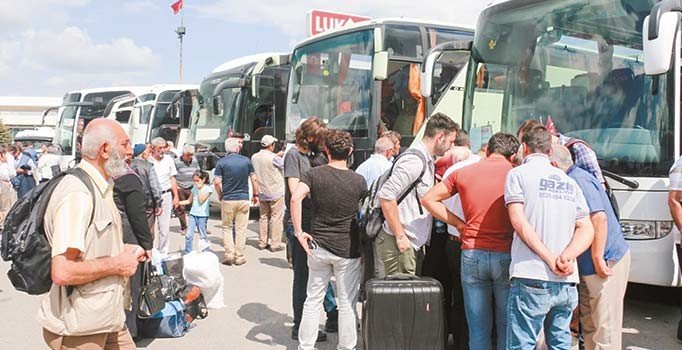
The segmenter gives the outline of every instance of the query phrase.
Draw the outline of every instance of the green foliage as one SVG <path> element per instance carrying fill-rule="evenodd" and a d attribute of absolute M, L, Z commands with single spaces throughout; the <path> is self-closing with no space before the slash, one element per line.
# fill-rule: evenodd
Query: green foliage
<path fill-rule="evenodd" d="M 9 128 L 0 120 L 0 144 L 7 145 L 11 142 L 12 142 L 13 137 L 11 129 Z"/>

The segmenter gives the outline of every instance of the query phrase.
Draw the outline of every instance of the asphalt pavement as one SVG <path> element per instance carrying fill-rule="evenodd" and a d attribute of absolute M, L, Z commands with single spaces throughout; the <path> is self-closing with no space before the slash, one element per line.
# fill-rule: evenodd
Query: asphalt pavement
<path fill-rule="evenodd" d="M 284 251 L 273 253 L 267 250 L 257 250 L 257 222 L 250 221 L 246 254 L 247 264 L 240 266 L 221 266 L 225 282 L 224 297 L 226 307 L 216 310 L 210 310 L 207 319 L 194 321 L 190 330 L 184 337 L 172 339 L 149 339 L 138 342 L 138 349 L 255 349 L 296 349 L 297 343 L 289 337 L 292 324 L 291 290 L 292 272 L 287 262 Z M 682 349 L 682 344 L 677 343 L 674 337 L 680 312 L 673 299 L 676 292 L 668 289 L 633 286 L 626 300 L 624 330 L 624 347 L 629 350 L 650 349 Z M 40 326 L 35 320 L 40 298 L 15 291 L 4 274 L 10 268 L 8 263 L 0 262 L 0 311 L 0 349 L 45 349 Z M 220 221 L 213 217 L 209 222 L 211 249 L 220 255 L 223 251 Z M 184 237 L 180 235 L 177 220 L 173 219 L 171 251 L 180 250 L 184 242 Z M 318 350 L 335 350 L 338 337 L 331 333 L 328 342 L 318 344 Z"/>

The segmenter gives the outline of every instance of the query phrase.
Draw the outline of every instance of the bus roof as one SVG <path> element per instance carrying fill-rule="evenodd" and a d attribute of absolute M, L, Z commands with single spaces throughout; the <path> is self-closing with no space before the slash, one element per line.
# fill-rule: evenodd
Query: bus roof
<path fill-rule="evenodd" d="M 194 84 L 156 84 L 151 86 L 144 93 L 152 92 L 150 93 L 156 93 L 171 90 L 181 90 L 198 89 L 198 85 Z"/>
<path fill-rule="evenodd" d="M 230 70 L 235 68 L 246 64 L 259 62 L 264 60 L 270 57 L 284 55 L 288 55 L 288 53 L 269 52 L 271 53 L 263 53 L 255 54 L 247 56 L 240 57 L 226 62 L 220 65 L 214 69 L 211 73 L 212 74 Z"/>
<path fill-rule="evenodd" d="M 345 32 L 357 31 L 363 29 L 373 28 L 382 25 L 420 25 L 431 26 L 446 29 L 465 31 L 474 33 L 474 29 L 466 26 L 439 21 L 425 20 L 421 19 L 399 18 L 380 18 L 359 22 L 324 32 L 306 39 L 298 43 L 295 47 L 295 49 L 328 37 L 332 37 Z"/>
<path fill-rule="evenodd" d="M 88 94 L 95 93 L 101 93 L 111 91 L 129 91 L 138 94 L 144 91 L 149 89 L 150 86 L 113 86 L 115 87 L 92 88 L 76 90 L 69 91 L 65 94 L 71 94 L 78 93 L 83 94 L 81 98 Z"/>

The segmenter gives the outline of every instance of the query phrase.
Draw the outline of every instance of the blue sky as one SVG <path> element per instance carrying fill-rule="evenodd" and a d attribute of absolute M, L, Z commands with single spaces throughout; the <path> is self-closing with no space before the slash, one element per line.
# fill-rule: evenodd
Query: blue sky
<path fill-rule="evenodd" d="M 170 7 L 174 0 L 0 0 L 0 22 L 3 27 L 0 33 L 0 96 L 48 96 L 61 97 L 67 90 L 118 85 L 142 85 L 158 83 L 174 83 L 178 81 L 178 40 L 174 30 L 179 25 L 180 15 L 174 15 Z M 305 38 L 306 12 L 312 8 L 346 12 L 373 17 L 407 17 L 440 20 L 474 27 L 476 16 L 490 1 L 433 0 L 415 7 L 415 1 L 395 0 L 349 0 L 332 2 L 315 0 L 282 1 L 278 0 L 185 0 L 183 12 L 187 33 L 184 44 L 185 83 L 199 83 L 213 68 L 228 60 L 253 53 L 279 51 L 289 52 L 297 42 Z"/>

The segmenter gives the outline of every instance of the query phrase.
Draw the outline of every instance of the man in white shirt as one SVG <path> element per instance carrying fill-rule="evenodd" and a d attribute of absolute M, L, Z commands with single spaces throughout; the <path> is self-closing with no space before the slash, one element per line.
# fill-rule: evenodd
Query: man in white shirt
<path fill-rule="evenodd" d="M 362 176 L 365 180 L 368 188 L 370 188 L 373 182 L 387 170 L 391 167 L 391 161 L 390 160 L 393 154 L 394 143 L 387 137 L 380 137 L 375 143 L 374 152 L 371 156 L 358 166 L 356 173 Z"/>
<path fill-rule="evenodd" d="M 162 138 L 158 137 L 152 140 L 152 156 L 150 160 L 158 177 L 161 189 L 162 207 L 162 211 L 158 218 L 156 228 L 157 236 L 155 240 L 155 248 L 164 254 L 168 254 L 170 244 L 169 237 L 170 230 L 171 212 L 173 208 L 178 206 L 178 201 L 177 184 L 175 178 L 177 171 L 173 160 L 170 156 L 166 155 L 167 147 L 167 142 Z"/>

